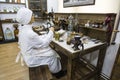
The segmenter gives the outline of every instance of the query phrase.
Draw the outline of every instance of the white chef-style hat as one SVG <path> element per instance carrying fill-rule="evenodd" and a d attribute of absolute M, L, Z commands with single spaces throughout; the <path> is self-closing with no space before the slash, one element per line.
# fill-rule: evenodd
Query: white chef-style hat
<path fill-rule="evenodd" d="M 32 13 L 33 13 L 30 9 L 26 8 L 20 8 L 17 13 L 16 19 L 18 23 L 19 22 L 21 24 L 27 24 L 31 21 Z"/>

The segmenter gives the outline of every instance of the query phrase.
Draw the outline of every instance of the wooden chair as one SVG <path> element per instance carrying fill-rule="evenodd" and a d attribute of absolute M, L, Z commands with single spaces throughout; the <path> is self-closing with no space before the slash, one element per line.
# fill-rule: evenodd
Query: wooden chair
<path fill-rule="evenodd" d="M 42 66 L 34 67 L 29 67 L 29 79 L 32 80 L 53 80 L 52 77 L 52 75 L 50 71 L 49 70 L 48 66 L 46 65 L 40 65 Z"/>

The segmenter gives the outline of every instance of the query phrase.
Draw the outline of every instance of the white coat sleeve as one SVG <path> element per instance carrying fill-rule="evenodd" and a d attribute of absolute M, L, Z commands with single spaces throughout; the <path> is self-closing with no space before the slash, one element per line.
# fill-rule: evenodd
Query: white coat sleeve
<path fill-rule="evenodd" d="M 50 30 L 48 34 L 44 35 L 39 35 L 41 36 L 37 35 L 32 35 L 31 37 L 32 39 L 31 38 L 31 43 L 34 48 L 41 48 L 42 47 L 43 48 L 49 46 L 49 45 L 53 38 L 53 31 Z"/>

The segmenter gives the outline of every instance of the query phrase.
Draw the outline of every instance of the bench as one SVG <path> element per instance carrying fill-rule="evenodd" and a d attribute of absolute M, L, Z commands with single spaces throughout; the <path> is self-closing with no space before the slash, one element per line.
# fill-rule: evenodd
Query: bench
<path fill-rule="evenodd" d="M 40 65 L 42 66 L 34 67 L 29 67 L 29 79 L 32 80 L 52 80 L 52 75 L 50 71 L 49 70 L 48 66 L 46 65 Z"/>

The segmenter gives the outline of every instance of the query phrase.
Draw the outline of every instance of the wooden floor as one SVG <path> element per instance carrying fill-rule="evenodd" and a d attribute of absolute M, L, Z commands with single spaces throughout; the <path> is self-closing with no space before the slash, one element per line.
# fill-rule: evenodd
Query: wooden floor
<path fill-rule="evenodd" d="M 17 43 L 18 42 L 12 42 L 14 43 L 0 44 L 0 80 L 29 80 L 28 69 L 28 67 L 26 66 L 21 66 L 21 65 L 20 61 L 19 63 L 15 63 L 16 55 L 18 54 L 19 50 Z M 55 80 L 67 80 L 66 77 L 66 76 L 60 79 L 56 79 L 55 77 Z"/>
<path fill-rule="evenodd" d="M 21 66 L 21 65 L 20 61 L 19 63 L 15 63 L 16 55 L 18 54 L 19 50 L 17 43 L 18 42 L 12 42 L 14 43 L 0 44 L 0 80 L 29 80 L 29 78 L 28 67 L 26 66 Z M 56 79 L 54 76 L 54 80 L 67 80 L 67 79 L 66 75 L 65 77 L 60 78 L 62 79 Z M 119 69 L 120 71 L 120 66 Z"/>
<path fill-rule="evenodd" d="M 19 63 L 15 63 L 16 56 L 19 51 L 18 47 L 16 46 L 18 46 L 16 42 L 14 43 L 0 44 L 0 80 L 29 80 L 28 73 L 28 68 L 25 66 L 21 66 L 20 61 Z"/>

